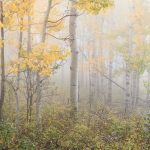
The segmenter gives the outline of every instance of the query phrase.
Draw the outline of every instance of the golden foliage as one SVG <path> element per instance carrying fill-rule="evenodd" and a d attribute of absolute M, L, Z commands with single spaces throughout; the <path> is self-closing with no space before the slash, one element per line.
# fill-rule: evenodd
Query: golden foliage
<path fill-rule="evenodd" d="M 89 13 L 93 14 L 97 14 L 102 10 L 109 7 L 113 4 L 113 1 L 111 0 L 93 0 L 95 1 L 91 0 L 79 0 L 79 3 L 78 1 L 77 6 L 79 9 L 87 11 Z"/>
<path fill-rule="evenodd" d="M 43 75 L 47 76 L 52 74 L 55 69 L 57 69 L 57 68 L 60 64 L 59 62 L 63 61 L 70 53 L 69 51 L 65 50 L 61 51 L 61 48 L 57 45 L 50 45 L 43 43 L 42 43 L 38 45 L 34 47 L 33 46 L 32 53 L 31 51 L 28 55 L 24 50 L 21 54 L 21 58 L 17 61 L 14 61 L 9 71 L 9 72 L 16 73 L 20 70 L 18 70 L 18 65 L 19 65 L 22 71 L 27 71 L 25 70 L 30 69 L 35 72 L 39 72 L 42 76 Z"/>

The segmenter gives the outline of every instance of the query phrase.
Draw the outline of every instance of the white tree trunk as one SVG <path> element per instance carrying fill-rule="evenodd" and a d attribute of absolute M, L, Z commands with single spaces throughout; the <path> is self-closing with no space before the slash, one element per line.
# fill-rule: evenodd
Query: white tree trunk
<path fill-rule="evenodd" d="M 38 72 L 37 75 L 37 80 L 36 78 L 37 84 L 37 91 L 36 106 L 36 123 L 37 131 L 40 133 L 42 130 L 42 122 L 41 107 L 41 91 L 40 76 Z"/>
<path fill-rule="evenodd" d="M 20 87 L 20 65 L 18 65 L 18 69 L 17 80 L 16 95 L 16 126 L 18 129 L 19 123 L 19 114 L 20 116 L 19 104 L 20 90 L 19 91 Z M 20 54 L 22 47 L 23 33 L 21 30 L 22 30 L 22 27 L 20 27 L 19 40 L 19 45 L 18 56 L 18 60 L 20 58 Z"/>
<path fill-rule="evenodd" d="M 150 104 L 150 70 L 148 70 L 148 82 L 147 80 L 148 84 L 147 93 L 146 99 L 148 108 L 149 110 Z"/>
<path fill-rule="evenodd" d="M 104 62 L 103 56 L 104 57 L 103 41 L 104 43 L 103 38 L 103 29 L 104 19 L 102 15 L 101 22 L 101 30 L 100 45 L 100 69 L 102 73 L 101 74 L 100 88 L 102 100 L 105 102 L 106 100 L 105 96 L 104 83 L 104 76 L 103 78 L 104 70 L 104 66 L 105 68 Z"/>
<path fill-rule="evenodd" d="M 128 68 L 128 64 L 126 67 L 125 83 L 126 87 L 125 100 L 125 115 L 128 116 L 130 112 L 129 106 L 130 106 L 131 97 L 130 84 L 130 70 Z"/>
<path fill-rule="evenodd" d="M 110 81 L 109 79 L 108 81 L 108 91 L 107 104 L 110 105 L 111 105 L 112 101 L 112 81 L 111 81 L 112 79 L 112 72 L 113 69 L 112 62 L 113 64 L 112 59 L 112 53 L 110 49 L 109 51 L 109 77 Z"/>
<path fill-rule="evenodd" d="M 140 80 L 140 76 L 138 72 L 137 71 L 133 71 L 132 74 L 132 90 L 131 88 L 132 92 L 131 95 L 132 93 L 132 106 L 133 108 L 137 106 L 138 105 L 139 95 L 139 86 L 140 82 L 139 84 Z"/>
<path fill-rule="evenodd" d="M 27 72 L 27 121 L 31 121 L 32 105 L 31 107 L 32 104 L 31 93 L 30 89 L 31 91 L 31 84 L 30 86 L 31 80 L 31 71 L 28 67 Z M 31 19 L 29 15 L 28 17 L 28 23 L 29 23 L 28 27 L 28 31 L 27 36 L 28 36 L 27 45 L 27 54 L 29 57 L 29 53 L 31 52 L 31 24 L 30 23 Z"/>
<path fill-rule="evenodd" d="M 91 56 L 90 54 L 89 58 L 94 61 L 91 61 L 89 64 L 89 96 L 90 110 L 96 110 L 96 106 L 97 102 L 96 100 L 96 96 L 97 88 L 96 90 L 97 86 L 97 70 L 96 72 L 95 67 L 97 67 L 97 63 L 95 62 L 96 58 L 96 43 L 92 41 L 90 41 L 91 43 L 91 49 L 92 47 L 91 52 Z"/>
<path fill-rule="evenodd" d="M 41 88 L 42 88 L 40 81 L 41 81 L 41 78 L 38 71 L 37 74 L 37 91 L 36 106 L 36 123 L 38 131 L 41 132 L 42 128 L 42 121 L 41 106 L 42 90 Z M 44 22 L 42 28 L 41 37 L 41 41 L 39 42 L 44 43 L 46 39 L 46 35 L 47 25 L 48 21 L 51 8 L 52 0 L 48 0 L 48 5 L 44 20 Z"/>
<path fill-rule="evenodd" d="M 77 12 L 76 8 L 74 6 L 74 2 L 71 2 L 71 10 L 70 15 L 74 15 L 75 16 L 71 16 L 70 19 L 69 29 L 70 33 L 70 40 L 71 56 L 71 64 L 70 69 L 71 73 L 70 78 L 70 99 L 71 105 L 74 111 L 77 111 L 78 107 L 78 52 L 77 47 L 76 32 L 76 28 Z"/>
<path fill-rule="evenodd" d="M 132 108 L 134 108 L 136 101 L 136 97 L 137 83 L 137 75 L 136 71 L 133 71 L 132 74 L 132 84 L 131 89 L 132 93 L 131 91 L 132 99 Z"/>
<path fill-rule="evenodd" d="M 136 87 L 137 85 L 136 90 L 136 100 L 135 105 L 137 106 L 139 102 L 139 98 L 140 86 L 140 75 L 137 71 L 136 80 Z"/>
<path fill-rule="evenodd" d="M 4 48 L 4 44 L 3 42 L 1 49 L 1 90 L 0 95 L 1 93 L 0 98 L 0 123 L 2 120 L 2 113 L 3 105 L 5 97 L 5 55 Z M 4 2 L 0 1 L 0 21 L 3 25 L 3 3 Z M 4 43 L 4 29 L 2 26 L 0 30 L 1 34 L 1 39 Z"/>
<path fill-rule="evenodd" d="M 126 78 L 125 80 L 126 84 L 125 82 L 126 86 L 125 101 L 125 115 L 128 116 L 129 116 L 131 109 L 130 110 L 131 104 L 131 93 L 132 95 L 131 88 L 131 70 L 129 68 L 129 64 L 130 66 L 129 62 L 126 62 L 126 76 L 125 74 Z M 131 23 L 129 25 L 129 33 L 128 42 L 128 46 L 127 53 L 129 58 L 131 55 L 132 50 L 133 46 L 133 42 L 132 40 L 133 34 L 132 36 L 133 32 L 133 31 Z"/>

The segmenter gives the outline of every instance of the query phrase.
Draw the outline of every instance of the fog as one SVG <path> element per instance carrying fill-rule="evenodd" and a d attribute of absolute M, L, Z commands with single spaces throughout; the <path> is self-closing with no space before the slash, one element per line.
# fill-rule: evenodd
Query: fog
<path fill-rule="evenodd" d="M 150 0 L 55 0 L 2 0 L 0 3 L 0 28 L 1 32 L 0 39 L 1 56 L 0 74 L 1 76 L 0 85 L 0 150 L 37 150 L 114 150 L 146 150 L 150 149 L 150 131 L 149 127 L 150 121 L 149 117 L 150 109 L 150 5 Z"/>

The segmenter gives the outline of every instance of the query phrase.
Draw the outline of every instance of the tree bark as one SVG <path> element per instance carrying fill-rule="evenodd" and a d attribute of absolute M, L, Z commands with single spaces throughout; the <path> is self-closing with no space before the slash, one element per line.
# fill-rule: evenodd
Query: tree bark
<path fill-rule="evenodd" d="M 73 112 L 74 113 L 76 113 L 78 109 L 78 54 L 77 45 L 76 34 L 76 30 L 77 24 L 76 26 L 77 15 L 77 11 L 75 7 L 74 6 L 74 2 L 71 2 L 71 9 L 70 16 L 71 14 L 69 26 L 70 36 L 70 40 L 71 56 L 71 60 L 70 73 L 71 71 L 70 78 L 70 101 Z"/>
<path fill-rule="evenodd" d="M 37 81 L 36 79 L 37 83 L 37 91 L 36 106 L 36 125 L 38 133 L 40 133 L 42 130 L 42 122 L 41 107 L 41 91 L 40 76 L 38 72 L 37 75 Z"/>
<path fill-rule="evenodd" d="M 112 101 L 112 84 L 111 80 L 108 80 L 108 91 L 107 104 L 110 105 L 111 105 Z M 112 79 L 112 72 L 113 68 L 112 63 L 113 63 L 112 60 L 112 53 L 110 49 L 109 51 L 109 78 Z"/>
<path fill-rule="evenodd" d="M 136 86 L 137 84 L 136 93 L 136 100 L 135 105 L 137 106 L 139 102 L 139 98 L 140 86 L 140 75 L 137 71 Z"/>
<path fill-rule="evenodd" d="M 125 96 L 125 115 L 128 116 L 129 114 L 130 109 L 129 109 L 131 98 L 130 100 L 131 96 L 130 85 L 130 70 L 128 68 L 128 64 L 126 67 L 125 83 L 126 87 Z"/>
<path fill-rule="evenodd" d="M 132 74 L 132 84 L 131 89 L 132 93 L 131 91 L 132 99 L 132 108 L 134 108 L 136 100 L 136 96 L 137 84 L 137 80 L 136 82 L 137 78 L 137 74 L 136 71 L 133 71 Z"/>
<path fill-rule="evenodd" d="M 139 84 L 140 80 L 140 76 L 138 72 L 134 70 L 132 73 L 132 84 L 131 89 L 132 93 L 131 91 L 132 101 L 132 108 L 134 108 L 138 105 L 139 97 L 139 89 L 140 91 L 139 87 L 140 88 L 139 86 L 140 82 Z"/>
<path fill-rule="evenodd" d="M 147 83 L 148 81 L 147 94 L 146 99 L 148 108 L 149 110 L 150 104 L 150 68 L 148 71 L 148 79 Z"/>
<path fill-rule="evenodd" d="M 94 68 L 94 66 L 97 66 L 97 63 L 95 62 L 96 58 L 96 43 L 93 42 L 95 41 L 91 41 L 91 49 L 92 47 L 91 51 L 91 55 L 89 55 L 89 59 L 93 61 L 89 61 L 89 96 L 90 110 L 93 110 L 91 111 L 95 110 L 97 105 L 95 104 L 97 104 L 96 97 L 96 93 L 97 83 L 96 85 L 97 81 L 97 72 Z"/>
<path fill-rule="evenodd" d="M 0 123 L 3 119 L 2 115 L 3 111 L 2 110 L 5 97 L 5 61 L 4 46 L 4 29 L 2 26 L 0 30 L 1 30 L 1 38 L 2 42 L 1 53 L 1 90 L 0 105 Z M 0 1 L 0 20 L 3 25 L 3 17 L 4 19 L 3 12 L 3 1 Z"/>
<path fill-rule="evenodd" d="M 16 94 L 16 126 L 18 129 L 19 121 L 19 112 L 20 114 L 19 107 L 19 100 L 20 90 L 19 92 L 20 86 L 20 65 L 18 65 L 17 81 Z M 19 40 L 19 44 L 18 57 L 18 61 L 20 57 L 20 53 L 22 48 L 23 34 L 22 30 L 22 26 L 20 27 Z M 21 22 L 23 22 L 23 20 L 21 17 Z"/>
<path fill-rule="evenodd" d="M 42 117 L 41 112 L 41 99 L 42 95 L 41 82 L 40 84 L 41 78 L 39 72 L 37 72 L 37 81 L 36 79 L 37 83 L 37 91 L 36 106 L 36 122 L 37 128 L 39 132 L 42 130 L 42 121 L 40 120 L 42 119 L 41 115 Z M 51 10 L 52 0 L 49 0 L 48 3 L 48 5 L 46 13 L 44 20 L 44 21 L 41 34 L 41 41 L 39 42 L 44 43 L 46 39 L 47 22 L 48 24 L 49 15 Z"/>
<path fill-rule="evenodd" d="M 132 95 L 131 90 L 131 71 L 129 67 L 130 66 L 129 62 L 126 62 L 126 71 L 125 69 L 126 74 L 125 77 L 126 75 L 125 83 L 126 87 L 125 100 L 125 115 L 128 117 L 130 113 L 131 109 L 130 110 L 131 104 L 131 93 Z M 132 42 L 133 36 L 133 28 L 131 22 L 129 25 L 129 31 L 128 42 L 128 46 L 127 53 L 129 58 L 131 57 L 131 53 L 133 48 L 133 40 Z"/>
<path fill-rule="evenodd" d="M 103 57 L 104 57 L 103 42 L 104 42 L 103 39 L 103 29 L 104 19 L 102 15 L 101 22 L 101 30 L 100 45 L 100 64 L 101 72 L 104 73 L 104 66 L 105 68 L 104 63 Z M 103 101 L 105 102 L 106 101 L 105 96 L 104 83 L 104 79 L 102 74 L 101 73 L 100 87 L 101 94 L 102 100 Z"/>
<path fill-rule="evenodd" d="M 31 69 L 28 68 L 27 71 L 27 121 L 31 122 L 32 116 L 32 105 L 33 101 L 32 103 L 33 99 L 32 101 L 31 86 Z M 28 33 L 27 37 L 28 35 L 27 48 L 27 53 L 28 57 L 31 51 L 31 46 L 32 48 L 31 43 L 31 18 L 32 17 L 28 16 Z"/>

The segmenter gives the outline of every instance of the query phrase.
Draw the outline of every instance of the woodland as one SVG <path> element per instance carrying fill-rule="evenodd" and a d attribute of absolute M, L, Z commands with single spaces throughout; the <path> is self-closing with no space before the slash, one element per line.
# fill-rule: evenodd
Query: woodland
<path fill-rule="evenodd" d="M 150 150 L 150 0 L 0 0 L 0 150 Z"/>

